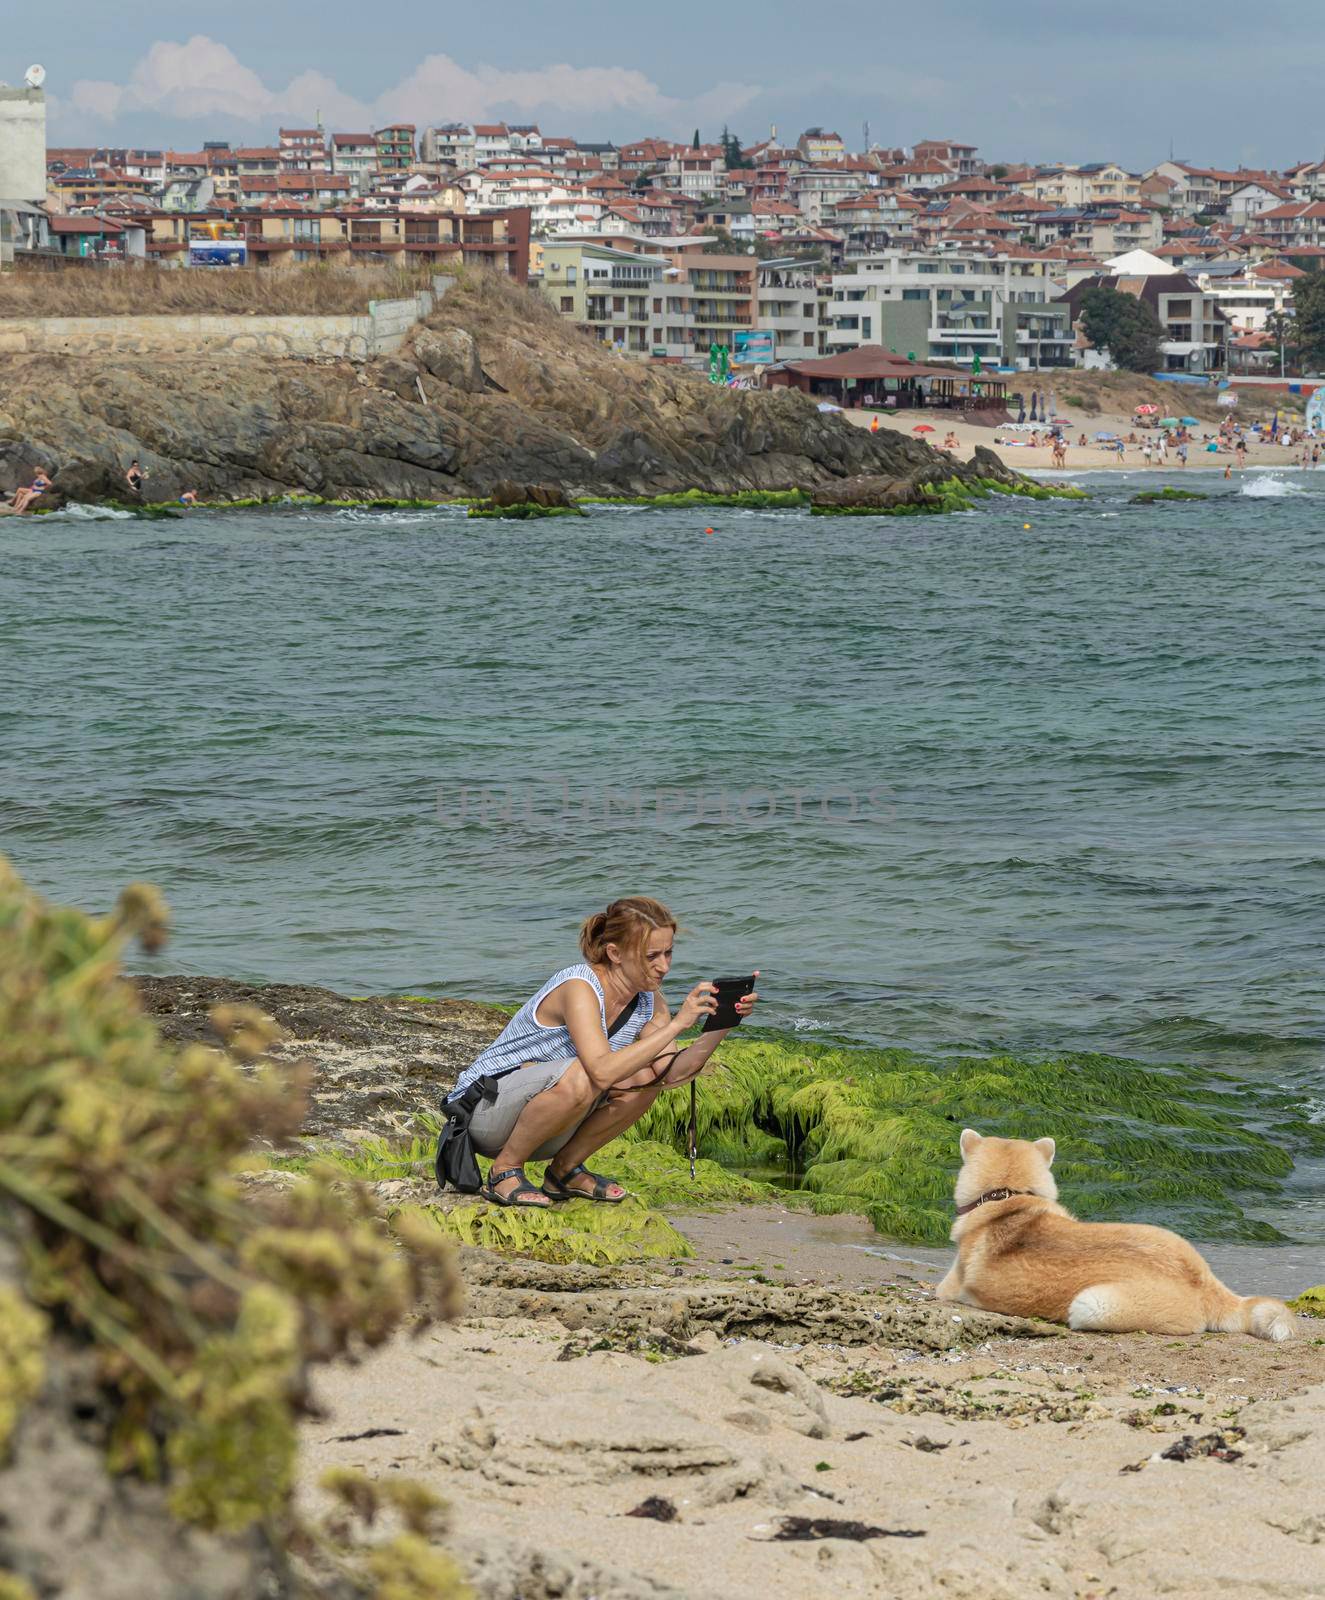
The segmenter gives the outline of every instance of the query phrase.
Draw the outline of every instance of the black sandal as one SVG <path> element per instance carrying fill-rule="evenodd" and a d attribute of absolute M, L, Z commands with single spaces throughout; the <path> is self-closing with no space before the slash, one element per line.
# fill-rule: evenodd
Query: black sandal
<path fill-rule="evenodd" d="M 554 1200 L 582 1199 L 609 1204 L 621 1204 L 629 1195 L 625 1192 L 617 1196 L 609 1196 L 606 1191 L 608 1186 L 617 1180 L 593 1173 L 582 1164 L 570 1169 L 559 1179 L 548 1166 L 543 1182 L 543 1192 Z M 568 1187 L 562 1179 L 581 1174 L 592 1178 L 594 1186 L 592 1192 Z"/>
<path fill-rule="evenodd" d="M 523 1199 L 523 1195 L 542 1195 L 543 1191 L 528 1181 L 521 1166 L 490 1174 L 487 1182 L 478 1191 L 479 1195 L 490 1202 L 505 1207 L 520 1207 L 534 1209 L 549 1209 L 542 1199 L 537 1200 Z M 512 1176 L 518 1176 L 522 1181 L 507 1195 L 499 1194 L 495 1188 L 496 1184 Z"/>

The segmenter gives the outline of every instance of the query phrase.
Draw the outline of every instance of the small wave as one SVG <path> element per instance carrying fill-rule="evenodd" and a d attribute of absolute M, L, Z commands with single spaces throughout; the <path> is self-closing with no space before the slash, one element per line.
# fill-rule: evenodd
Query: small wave
<path fill-rule="evenodd" d="M 802 1016 L 791 1019 L 790 1027 L 797 1032 L 804 1032 L 823 1031 L 829 1029 L 832 1024 L 809 1016 Z"/>
<path fill-rule="evenodd" d="M 1251 479 L 1243 483 L 1240 489 L 1241 496 L 1257 498 L 1270 497 L 1278 498 L 1305 494 L 1305 489 L 1300 485 L 1287 482 L 1276 475 Z"/>
<path fill-rule="evenodd" d="M 134 520 L 134 513 L 130 510 L 107 506 L 70 503 L 59 510 L 47 514 L 57 520 Z"/>

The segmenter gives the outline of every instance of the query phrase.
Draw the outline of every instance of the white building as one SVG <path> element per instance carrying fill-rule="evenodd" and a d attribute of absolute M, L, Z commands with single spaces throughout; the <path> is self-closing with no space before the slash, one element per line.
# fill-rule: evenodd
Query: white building
<path fill-rule="evenodd" d="M 816 261 L 802 262 L 792 258 L 761 260 L 757 266 L 757 330 L 773 332 L 774 338 L 774 358 L 778 361 L 805 357 L 819 353 L 819 316 L 816 273 L 819 265 Z"/>
<path fill-rule="evenodd" d="M 1 87 L 0 92 L 0 268 L 11 265 L 16 247 L 24 250 L 37 248 L 48 239 L 40 206 L 46 195 L 46 104 L 42 89 Z"/>
<path fill-rule="evenodd" d="M 826 344 L 828 353 L 874 343 L 924 362 L 948 362 L 968 366 L 977 354 L 985 366 L 1008 366 L 1023 370 L 1070 365 L 1073 338 L 1067 308 L 1050 300 L 1055 288 L 1038 260 L 952 251 L 889 251 L 860 259 L 854 272 L 832 275 Z"/>

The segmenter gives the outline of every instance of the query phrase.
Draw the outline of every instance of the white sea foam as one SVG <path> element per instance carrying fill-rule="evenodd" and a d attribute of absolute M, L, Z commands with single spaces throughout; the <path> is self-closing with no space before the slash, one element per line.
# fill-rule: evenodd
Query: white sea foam
<path fill-rule="evenodd" d="M 1248 497 L 1284 497 L 1306 493 L 1302 485 L 1288 482 L 1276 475 L 1252 478 L 1242 484 L 1240 490 L 1241 495 Z"/>
<path fill-rule="evenodd" d="M 69 503 L 59 510 L 46 514 L 60 520 L 132 520 L 135 514 L 129 510 L 108 506 L 103 506 L 75 503 Z"/>
<path fill-rule="evenodd" d="M 830 1027 L 830 1023 L 806 1016 L 793 1018 L 790 1025 L 794 1031 L 821 1031 Z"/>

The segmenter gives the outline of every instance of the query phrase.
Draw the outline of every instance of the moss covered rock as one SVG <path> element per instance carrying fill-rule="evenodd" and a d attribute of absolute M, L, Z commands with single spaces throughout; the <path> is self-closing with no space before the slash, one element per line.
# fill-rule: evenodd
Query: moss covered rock
<path fill-rule="evenodd" d="M 1018 1139 L 1054 1135 L 1060 1151 L 1054 1167 L 1065 1205 L 1083 1218 L 1158 1222 L 1203 1239 L 1278 1240 L 1283 1234 L 1242 1207 L 1282 1193 L 1294 1169 L 1294 1156 L 1325 1153 L 1325 1128 L 1308 1120 L 1307 1110 L 1288 1093 L 1176 1064 L 1155 1066 L 1103 1055 L 1071 1054 L 1043 1061 L 1003 1056 L 931 1060 L 900 1050 L 837 1049 L 772 1040 L 728 1039 L 720 1050 L 721 1067 L 700 1078 L 698 1100 L 699 1149 L 735 1165 L 761 1169 L 778 1159 L 793 1177 L 803 1200 L 818 1211 L 862 1211 L 890 1238 L 938 1244 L 947 1238 L 962 1126 Z M 688 1105 L 682 1096 L 662 1096 L 630 1136 L 684 1150 Z"/>

